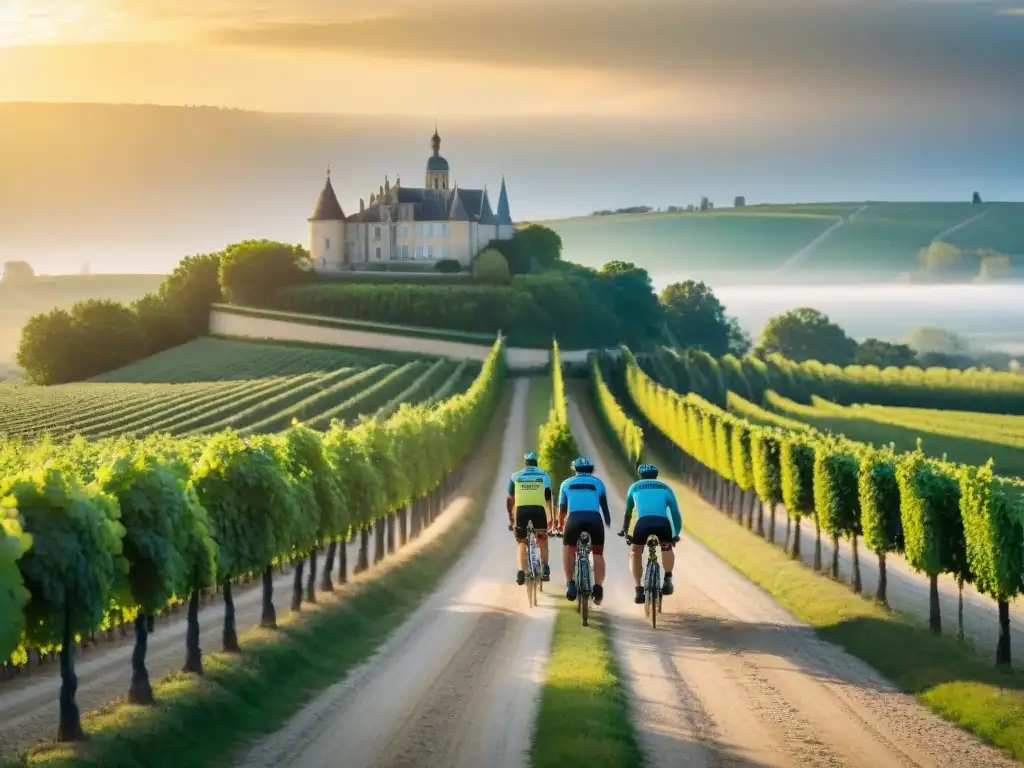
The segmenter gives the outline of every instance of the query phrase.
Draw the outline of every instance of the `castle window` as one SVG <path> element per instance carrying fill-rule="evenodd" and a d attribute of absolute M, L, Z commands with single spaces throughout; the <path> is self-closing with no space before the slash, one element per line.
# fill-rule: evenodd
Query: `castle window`
<path fill-rule="evenodd" d="M 427 258 L 429 259 L 433 259 L 434 257 L 434 246 L 428 244 L 427 249 Z"/>
<path fill-rule="evenodd" d="M 377 226 L 374 229 L 374 239 L 379 240 L 381 237 L 381 227 Z"/>
<path fill-rule="evenodd" d="M 376 259 L 380 260 L 382 257 L 382 250 L 380 246 L 377 246 L 375 251 Z"/>
<path fill-rule="evenodd" d="M 425 231 L 425 235 L 428 236 L 432 236 L 433 234 L 433 228 L 431 223 L 428 223 L 424 225 Z"/>
<path fill-rule="evenodd" d="M 444 237 L 449 235 L 449 226 L 447 223 L 443 223 L 439 226 L 441 226 L 441 233 Z"/>
<path fill-rule="evenodd" d="M 325 250 L 329 250 L 330 248 L 330 238 L 325 238 Z"/>
<path fill-rule="evenodd" d="M 447 259 L 448 257 L 448 246 L 444 245 L 446 246 L 442 246 L 441 251 L 441 258 L 443 259 Z"/>
<path fill-rule="evenodd" d="M 402 260 L 409 260 L 409 246 L 404 244 L 401 247 Z"/>
<path fill-rule="evenodd" d="M 424 248 L 422 245 L 417 245 L 416 250 L 415 259 L 423 259 Z"/>

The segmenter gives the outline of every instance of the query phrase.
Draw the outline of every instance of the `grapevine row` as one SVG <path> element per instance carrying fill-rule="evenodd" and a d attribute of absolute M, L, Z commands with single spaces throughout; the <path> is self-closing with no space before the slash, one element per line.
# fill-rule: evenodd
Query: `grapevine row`
<path fill-rule="evenodd" d="M 175 601 L 189 602 L 184 671 L 202 673 L 197 606 L 202 592 L 218 584 L 225 602 L 223 650 L 239 652 L 232 591 L 236 578 L 262 573 L 264 588 L 262 625 L 276 627 L 272 568 L 288 560 L 297 563 L 293 608 L 302 604 L 302 563 L 307 557 L 315 574 L 317 552 L 327 549 L 322 588 L 331 589 L 330 572 L 339 542 L 358 530 L 364 538 L 375 525 L 378 538 L 394 534 L 396 515 L 403 539 L 431 516 L 450 477 L 472 451 L 492 417 L 504 380 L 504 354 L 499 340 L 469 389 L 433 406 L 402 406 L 385 420 L 367 419 L 352 428 L 335 421 L 323 434 L 295 422 L 284 434 L 243 437 L 229 430 L 211 436 L 126 438 L 89 443 L 80 439 L 66 445 L 0 446 L 0 659 L 16 650 L 60 648 L 62 683 L 58 739 L 73 740 L 83 736 L 75 695 L 74 651 L 77 640 L 102 628 L 112 614 L 134 616 L 136 643 L 129 700 L 152 703 L 152 692 L 145 666 L 146 639 L 153 615 Z"/>
<path fill-rule="evenodd" d="M 546 469 L 550 475 L 554 489 L 558 489 L 568 475 L 571 463 L 579 454 L 579 447 L 569 424 L 567 402 L 561 361 L 557 341 L 552 345 L 551 358 L 552 402 L 547 419 L 538 431 L 539 447 L 538 456 L 540 466 Z"/>
<path fill-rule="evenodd" d="M 626 388 L 637 411 L 661 435 L 663 447 L 680 458 L 685 478 L 707 500 L 753 529 L 755 516 L 758 533 L 764 535 L 765 509 L 770 515 L 767 540 L 775 541 L 776 508 L 785 507 L 787 530 L 786 545 L 791 557 L 800 558 L 800 525 L 809 521 L 816 529 L 815 569 L 821 569 L 821 534 L 833 540 L 832 577 L 838 578 L 839 538 L 850 540 L 853 556 L 853 588 L 860 591 L 859 539 L 879 558 L 878 601 L 886 603 L 885 556 L 892 551 L 903 554 L 911 567 L 930 579 L 930 628 L 941 632 L 937 579 L 940 574 L 951 574 L 961 586 L 968 581 L 998 602 L 1000 629 L 996 663 L 1010 664 L 1009 602 L 1024 589 L 1024 535 L 1020 522 L 1024 515 L 1024 484 L 994 475 L 991 462 L 982 467 L 959 465 L 927 458 L 920 450 L 902 453 L 816 432 L 758 425 L 718 407 L 694 393 L 682 395 L 655 382 L 641 369 L 630 352 L 624 349 Z"/>

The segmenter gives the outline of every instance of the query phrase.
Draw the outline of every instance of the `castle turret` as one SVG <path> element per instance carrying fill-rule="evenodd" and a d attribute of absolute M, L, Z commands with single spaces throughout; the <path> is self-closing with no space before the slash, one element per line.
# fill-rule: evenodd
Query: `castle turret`
<path fill-rule="evenodd" d="M 427 161 L 425 187 L 429 189 L 440 190 L 449 190 L 449 175 L 450 169 L 447 160 L 440 155 L 440 148 L 441 140 L 435 125 L 435 131 L 431 139 L 433 154 Z"/>
<path fill-rule="evenodd" d="M 344 263 L 345 217 L 331 182 L 331 171 L 328 167 L 325 185 L 321 192 L 316 206 L 312 215 L 309 219 L 309 251 L 316 269 L 340 269 Z"/>
<path fill-rule="evenodd" d="M 510 210 L 505 180 L 503 175 L 496 214 L 498 226 L 498 239 L 512 239 L 514 232 L 514 228 L 513 221 L 510 214 Z"/>

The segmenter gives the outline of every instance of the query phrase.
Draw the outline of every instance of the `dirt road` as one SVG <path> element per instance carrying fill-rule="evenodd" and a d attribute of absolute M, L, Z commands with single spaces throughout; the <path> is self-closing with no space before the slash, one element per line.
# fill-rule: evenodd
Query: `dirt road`
<path fill-rule="evenodd" d="M 517 768 L 525 767 L 554 616 L 551 608 L 528 609 L 523 589 L 515 585 L 514 545 L 505 516 L 506 477 L 518 467 L 523 437 L 527 380 L 517 378 L 498 474 L 487 504 L 487 520 L 477 539 L 440 587 L 369 662 L 315 700 L 278 733 L 256 744 L 236 762 L 247 768 L 344 765 L 348 768 L 440 767 L 447 766 Z"/>
<path fill-rule="evenodd" d="M 623 542 L 612 534 L 620 525 L 627 478 L 602 445 L 598 446 L 575 404 L 569 406 L 574 430 L 582 451 L 598 460 L 614 499 L 605 602 L 599 610 L 611 614 L 615 648 L 631 690 L 641 742 L 649 766 L 686 766 L 716 768 L 727 766 L 814 766 L 880 768 L 911 766 L 942 768 L 1014 766 L 1018 764 L 924 709 L 911 697 L 898 692 L 869 667 L 818 638 L 761 591 L 688 536 L 680 543 L 674 577 L 676 593 L 664 601 L 664 614 L 657 630 L 651 630 L 640 606 L 632 605 L 632 585 Z M 679 498 L 685 515 L 686 506 L 702 503 L 695 495 Z"/>

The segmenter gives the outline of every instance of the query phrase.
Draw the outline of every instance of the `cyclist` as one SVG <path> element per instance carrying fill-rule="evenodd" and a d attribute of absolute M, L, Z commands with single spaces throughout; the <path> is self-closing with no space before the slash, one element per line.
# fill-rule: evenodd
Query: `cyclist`
<path fill-rule="evenodd" d="M 664 483 L 658 479 L 659 469 L 652 464 L 642 464 L 637 467 L 639 479 L 631 485 L 627 492 L 623 528 L 627 542 L 632 547 L 631 568 L 636 588 L 635 603 L 642 604 L 646 601 L 642 582 L 643 569 L 642 554 L 648 537 L 653 534 L 660 538 L 664 575 L 662 594 L 669 595 L 673 594 L 672 573 L 675 557 L 673 549 L 679 538 L 682 528 L 682 518 L 674 492 Z"/>
<path fill-rule="evenodd" d="M 605 574 L 605 564 L 603 554 L 606 527 L 610 527 L 611 521 L 605 486 L 601 479 L 593 475 L 595 465 L 583 456 L 572 461 L 571 468 L 575 474 L 562 483 L 559 494 L 559 524 L 563 532 L 564 555 L 563 560 L 564 571 L 567 583 L 566 590 L 566 600 L 575 601 L 577 594 L 577 586 L 572 578 L 580 533 L 587 531 L 591 540 L 591 548 L 594 558 L 594 573 L 593 598 L 595 605 L 600 605 L 603 597 L 603 581 Z"/>
<path fill-rule="evenodd" d="M 532 521 L 542 560 L 542 581 L 550 581 L 547 533 L 553 515 L 551 478 L 546 471 L 539 469 L 537 453 L 531 451 L 524 455 L 524 468 L 512 474 L 509 480 L 506 504 L 510 529 L 514 528 L 518 552 L 517 584 L 522 585 L 525 581 L 527 524 Z"/>

